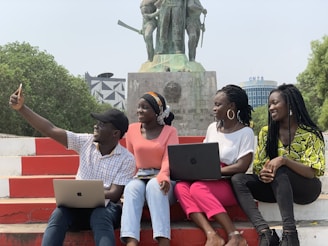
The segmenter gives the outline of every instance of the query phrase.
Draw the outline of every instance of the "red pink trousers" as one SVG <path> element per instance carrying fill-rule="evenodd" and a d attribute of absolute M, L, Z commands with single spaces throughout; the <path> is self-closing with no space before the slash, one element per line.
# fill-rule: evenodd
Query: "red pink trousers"
<path fill-rule="evenodd" d="M 219 179 L 221 180 L 209 181 L 199 181 L 191 182 L 181 181 L 176 184 L 174 191 L 177 198 L 182 208 L 186 214 L 189 220 L 189 214 L 199 212 L 205 213 L 205 214 L 209 220 L 215 215 L 221 213 L 226 213 L 225 206 L 232 206 L 238 204 L 236 199 L 229 179 Z"/>

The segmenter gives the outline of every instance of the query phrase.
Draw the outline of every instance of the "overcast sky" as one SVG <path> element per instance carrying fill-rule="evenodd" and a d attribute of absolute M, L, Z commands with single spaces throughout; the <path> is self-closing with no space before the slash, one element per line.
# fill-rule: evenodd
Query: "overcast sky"
<path fill-rule="evenodd" d="M 206 18 L 206 31 L 204 35 L 203 47 L 197 49 L 196 61 L 200 62 L 207 71 L 216 71 L 219 86 L 245 81 L 252 76 L 262 76 L 268 80 L 274 80 L 280 83 L 295 83 L 297 75 L 305 69 L 311 52 L 311 41 L 320 40 L 324 35 L 328 35 L 328 0 L 202 0 L 202 4 L 208 11 Z M 83 75 L 88 71 L 92 77 L 105 72 L 112 72 L 116 78 L 127 78 L 127 74 L 131 72 L 138 72 L 141 66 L 147 59 L 145 44 L 141 35 L 117 25 L 119 19 L 140 30 L 142 20 L 139 7 L 140 1 L 132 0 L 0 0 L 1 4 L 0 27 L 0 45 L 4 45 L 10 42 L 27 42 L 54 56 L 56 61 L 74 75 Z"/>

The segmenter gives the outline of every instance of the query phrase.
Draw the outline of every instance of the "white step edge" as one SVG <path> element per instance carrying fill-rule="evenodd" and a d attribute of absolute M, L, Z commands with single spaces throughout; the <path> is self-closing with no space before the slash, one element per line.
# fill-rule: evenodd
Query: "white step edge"
<path fill-rule="evenodd" d="M 0 178 L 0 198 L 7 197 L 9 197 L 9 179 L 7 178 Z"/>
<path fill-rule="evenodd" d="M 0 156 L 0 170 L 1 176 L 21 176 L 22 174 L 22 161 L 20 156 Z"/>
<path fill-rule="evenodd" d="M 295 220 L 300 221 L 305 220 L 309 221 L 322 220 L 328 220 L 328 195 L 322 194 L 318 199 L 311 204 L 303 205 L 294 204 L 294 212 Z M 281 216 L 278 207 L 277 203 L 271 203 L 259 202 L 258 205 L 259 209 L 265 220 L 270 221 L 281 221 Z"/>
<path fill-rule="evenodd" d="M 35 138 L 33 137 L 14 137 L 12 138 L 0 138 L 0 156 L 18 156 L 35 155 L 36 153 L 36 149 Z"/>

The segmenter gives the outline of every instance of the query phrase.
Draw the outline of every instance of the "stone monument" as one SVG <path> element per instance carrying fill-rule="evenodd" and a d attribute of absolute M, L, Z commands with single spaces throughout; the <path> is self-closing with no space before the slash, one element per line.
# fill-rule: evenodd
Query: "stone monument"
<path fill-rule="evenodd" d="M 143 18 L 143 29 L 139 31 L 124 24 L 122 25 L 143 35 L 145 40 L 148 60 L 142 65 L 138 72 L 128 74 L 127 85 L 127 115 L 132 123 L 137 121 L 136 108 L 136 104 L 141 96 L 148 91 L 155 91 L 163 95 L 175 116 L 175 118 L 172 124 L 176 127 L 180 136 L 201 136 L 205 135 L 207 127 L 215 119 L 212 115 L 213 102 L 213 98 L 217 89 L 216 73 L 213 71 L 206 71 L 204 67 L 200 63 L 195 61 L 197 43 L 202 40 L 205 29 L 204 24 L 200 20 L 201 14 L 206 15 L 207 11 L 202 6 L 199 0 L 142 0 L 140 6 L 141 11 Z M 185 33 L 189 34 L 187 43 L 189 58 L 185 53 Z"/>

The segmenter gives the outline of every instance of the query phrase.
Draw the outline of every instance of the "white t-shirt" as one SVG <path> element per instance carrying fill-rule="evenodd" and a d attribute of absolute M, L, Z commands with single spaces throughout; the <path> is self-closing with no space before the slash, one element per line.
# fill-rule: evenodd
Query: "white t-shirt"
<path fill-rule="evenodd" d="M 220 159 L 223 164 L 230 165 L 236 163 L 238 159 L 239 159 L 249 153 L 254 152 L 254 142 L 255 138 L 253 130 L 249 127 L 244 127 L 237 131 L 230 133 L 223 133 L 217 130 L 216 122 L 212 122 L 208 127 L 204 141 L 205 142 L 218 142 L 219 144 Z"/>

